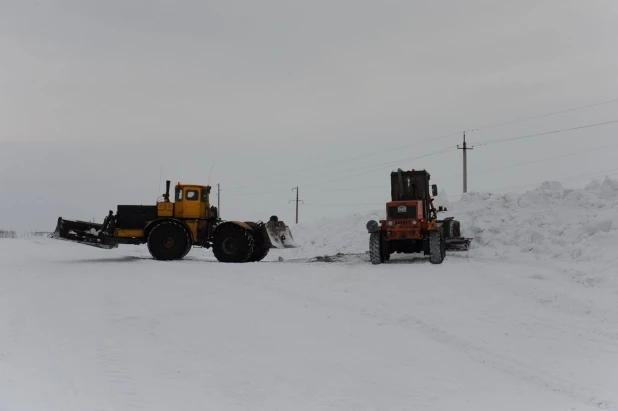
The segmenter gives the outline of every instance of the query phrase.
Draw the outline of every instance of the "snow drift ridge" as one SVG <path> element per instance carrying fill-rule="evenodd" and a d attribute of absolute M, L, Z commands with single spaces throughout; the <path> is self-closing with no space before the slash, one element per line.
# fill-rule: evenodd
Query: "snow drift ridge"
<path fill-rule="evenodd" d="M 453 215 L 462 222 L 462 235 L 474 238 L 469 255 L 490 258 L 507 258 L 558 259 L 568 261 L 618 261 L 615 251 L 618 245 L 618 180 L 607 178 L 602 182 L 594 181 L 582 189 L 568 189 L 558 182 L 546 182 L 537 188 L 522 194 L 467 193 L 457 202 L 447 203 L 444 191 L 437 199 L 437 204 L 450 206 L 448 215 Z M 368 239 L 365 227 L 367 220 L 384 218 L 383 211 L 377 210 L 366 214 L 356 214 L 340 219 L 325 218 L 311 224 L 301 224 L 293 228 L 294 239 L 301 245 L 300 249 L 286 251 L 286 257 L 311 257 L 319 255 L 332 255 L 338 253 L 365 253 Z"/>

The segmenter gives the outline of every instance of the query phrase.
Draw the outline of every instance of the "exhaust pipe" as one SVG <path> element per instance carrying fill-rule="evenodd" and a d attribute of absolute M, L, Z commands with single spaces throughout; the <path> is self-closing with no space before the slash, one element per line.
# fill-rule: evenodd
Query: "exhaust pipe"
<path fill-rule="evenodd" d="M 166 180 L 166 191 L 164 195 L 163 194 L 164 200 L 165 202 L 169 202 L 170 184 L 171 184 L 170 180 Z"/>

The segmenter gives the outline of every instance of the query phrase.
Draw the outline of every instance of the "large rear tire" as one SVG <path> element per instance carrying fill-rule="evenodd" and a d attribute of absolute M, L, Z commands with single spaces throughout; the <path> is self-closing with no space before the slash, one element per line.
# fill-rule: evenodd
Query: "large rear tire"
<path fill-rule="evenodd" d="M 191 242 L 189 233 L 186 228 L 180 224 L 173 221 L 163 221 L 151 229 L 147 240 L 147 244 L 149 251 L 153 258 L 165 261 L 182 259 L 189 251 L 191 247 Z"/>
<path fill-rule="evenodd" d="M 251 256 L 248 261 L 251 262 L 258 262 L 262 260 L 267 256 L 269 252 L 269 248 L 261 248 L 255 247 L 253 252 Z"/>
<path fill-rule="evenodd" d="M 229 263 L 243 263 L 249 261 L 253 254 L 255 242 L 252 231 L 233 223 L 225 223 L 217 227 L 214 234 L 213 243 L 213 252 L 218 261 Z"/>
<path fill-rule="evenodd" d="M 244 223 L 251 227 L 253 231 L 254 244 L 254 248 L 253 252 L 248 261 L 249 262 L 258 262 L 262 260 L 267 256 L 269 252 L 269 248 L 263 248 L 264 239 L 262 238 L 263 234 L 260 230 L 260 227 L 257 223 L 248 221 Z"/>
<path fill-rule="evenodd" d="M 384 257 L 382 251 L 382 239 L 381 232 L 379 231 L 370 234 L 369 245 L 369 249 L 370 259 L 371 263 L 375 265 L 380 264 L 384 262 Z"/>
<path fill-rule="evenodd" d="M 433 264 L 441 264 L 445 257 L 445 248 L 446 244 L 442 229 L 435 231 L 429 231 L 429 240 L 430 262 Z"/>

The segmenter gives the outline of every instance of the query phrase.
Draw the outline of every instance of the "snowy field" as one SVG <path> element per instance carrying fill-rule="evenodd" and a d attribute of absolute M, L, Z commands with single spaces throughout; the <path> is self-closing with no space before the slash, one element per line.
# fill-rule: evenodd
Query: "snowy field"
<path fill-rule="evenodd" d="M 580 190 L 568 190 L 557 184 L 547 184 L 525 194 L 469 194 L 448 208 L 462 221 L 463 234 L 475 237 L 470 252 L 449 254 L 443 265 L 432 265 L 422 258 L 397 257 L 389 264 L 371 266 L 365 253 L 368 237 L 363 227 L 368 218 L 380 218 L 380 213 L 291 227 L 301 249 L 273 252 L 265 262 L 238 265 L 217 263 L 207 250 L 194 250 L 181 262 L 159 262 L 151 260 L 145 247 L 121 247 L 110 251 L 44 238 L 26 240 L 0 239 L 0 411 L 243 410 L 476 410 L 618 410 L 618 182 L 609 179 Z"/>

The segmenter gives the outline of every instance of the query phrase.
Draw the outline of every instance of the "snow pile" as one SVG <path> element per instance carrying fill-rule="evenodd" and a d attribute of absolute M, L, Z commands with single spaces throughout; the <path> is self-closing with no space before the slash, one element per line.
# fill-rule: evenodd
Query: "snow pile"
<path fill-rule="evenodd" d="M 602 182 L 594 181 L 583 189 L 567 189 L 557 182 L 547 182 L 535 189 L 522 194 L 469 193 L 462 196 L 460 201 L 449 203 L 444 192 L 437 197 L 436 205 L 448 206 L 449 210 L 445 216 L 452 215 L 461 221 L 462 235 L 474 238 L 469 255 L 477 257 L 518 259 L 527 258 L 585 262 L 618 262 L 618 256 L 615 252 L 618 245 L 618 181 L 608 178 Z M 295 240 L 302 248 L 279 254 L 285 258 L 304 257 L 342 253 L 365 253 L 368 246 L 368 236 L 365 226 L 368 220 L 385 218 L 382 210 L 363 215 L 357 214 L 341 219 L 324 218 L 316 223 L 299 225 L 291 227 Z"/>
<path fill-rule="evenodd" d="M 280 256 L 285 259 L 294 258 L 304 258 L 342 253 L 346 254 L 363 253 L 368 249 L 368 236 L 366 225 L 369 220 L 379 220 L 384 218 L 384 211 L 376 211 L 366 214 L 355 214 L 342 218 L 323 218 L 316 222 L 294 225 L 290 227 L 294 240 L 301 248 L 277 251 L 273 250 L 273 255 Z"/>
<path fill-rule="evenodd" d="M 601 183 L 596 180 L 583 189 L 567 189 L 557 182 L 546 182 L 536 189 L 522 194 L 468 193 L 452 206 L 452 213 L 462 222 L 462 235 L 474 237 L 473 246 L 474 255 L 494 256 L 503 258 L 518 257 L 523 253 L 532 255 L 538 258 L 544 258 L 584 262 L 607 262 L 618 261 L 618 256 L 614 251 L 618 245 L 618 181 L 607 178 Z"/>

